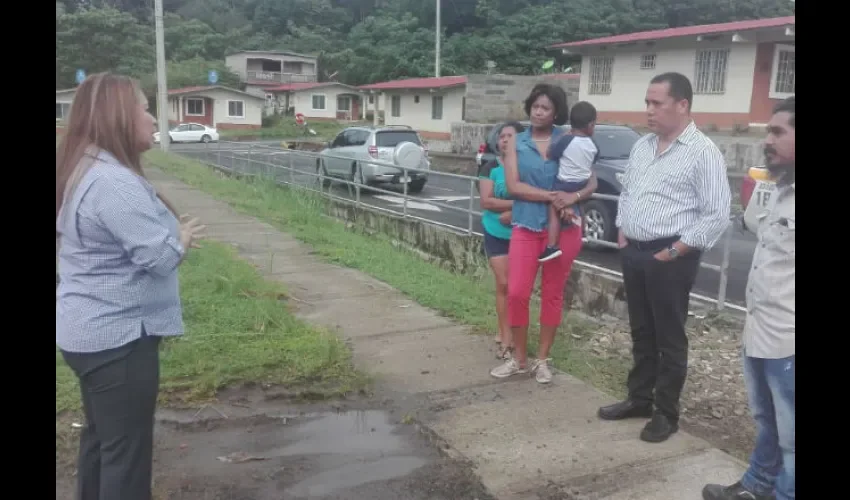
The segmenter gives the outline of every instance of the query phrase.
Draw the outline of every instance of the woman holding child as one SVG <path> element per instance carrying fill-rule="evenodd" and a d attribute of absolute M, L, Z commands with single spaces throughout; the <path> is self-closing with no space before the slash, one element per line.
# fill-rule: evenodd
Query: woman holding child
<path fill-rule="evenodd" d="M 596 188 L 596 177 L 588 171 L 581 184 L 576 184 L 584 167 L 574 145 L 576 132 L 566 137 L 555 125 L 565 125 L 568 117 L 566 95 L 562 88 L 548 84 L 537 84 L 525 101 L 525 109 L 532 127 L 506 140 L 503 159 L 506 187 L 512 199 L 512 229 L 508 257 L 508 320 L 511 327 L 515 354 L 490 372 L 493 377 L 501 378 L 531 372 L 539 383 L 551 383 L 552 376 L 549 366 L 549 352 L 562 317 L 564 288 L 573 263 L 582 246 L 582 228 L 574 210 L 580 200 L 589 198 Z M 542 265 L 540 336 L 537 358 L 529 368 L 527 357 L 527 344 L 530 299 L 538 269 Z M 562 223 L 553 226 L 555 238 L 553 246 L 549 242 L 550 205 L 554 207 Z M 577 134 L 592 135 L 592 122 Z M 560 153 L 560 157 L 553 157 L 551 153 Z M 567 157 L 575 157 L 571 162 Z"/>

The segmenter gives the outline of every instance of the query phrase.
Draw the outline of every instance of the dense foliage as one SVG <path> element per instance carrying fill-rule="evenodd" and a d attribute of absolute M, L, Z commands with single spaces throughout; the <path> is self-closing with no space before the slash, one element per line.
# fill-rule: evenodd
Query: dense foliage
<path fill-rule="evenodd" d="M 209 69 L 219 70 L 222 84 L 235 84 L 235 76 L 224 71 L 224 54 L 237 50 L 284 50 L 319 55 L 320 80 L 336 72 L 335 79 L 354 85 L 402 77 L 429 76 L 434 74 L 435 12 L 436 0 L 164 0 L 169 87 L 205 83 Z M 554 43 L 650 29 L 788 15 L 794 13 L 791 0 L 442 0 L 442 75 L 485 73 L 488 61 L 494 61 L 496 73 L 533 74 L 549 59 L 556 58 L 556 69 L 569 66 L 572 62 L 545 47 Z M 151 89 L 154 83 L 154 26 L 151 0 L 61 0 L 56 2 L 56 89 L 72 87 L 77 67 L 90 72 L 109 70 L 137 76 Z"/>

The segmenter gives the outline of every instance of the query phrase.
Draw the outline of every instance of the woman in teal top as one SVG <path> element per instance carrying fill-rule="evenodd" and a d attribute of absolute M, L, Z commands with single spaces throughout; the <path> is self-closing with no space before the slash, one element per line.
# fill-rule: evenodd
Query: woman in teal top
<path fill-rule="evenodd" d="M 504 168 L 500 160 L 494 160 L 484 165 L 479 173 L 480 204 L 482 209 L 482 224 L 484 231 L 484 250 L 490 264 L 494 276 L 496 295 L 496 309 L 499 326 L 499 334 L 495 340 L 499 346 L 497 357 L 501 359 L 509 359 L 512 349 L 511 330 L 508 322 L 507 311 L 508 269 L 508 252 L 512 230 L 511 221 L 512 202 L 509 198 L 506 186 Z M 523 126 L 517 122 L 508 122 L 500 126 L 498 148 L 501 157 L 505 144 L 523 130 Z"/>

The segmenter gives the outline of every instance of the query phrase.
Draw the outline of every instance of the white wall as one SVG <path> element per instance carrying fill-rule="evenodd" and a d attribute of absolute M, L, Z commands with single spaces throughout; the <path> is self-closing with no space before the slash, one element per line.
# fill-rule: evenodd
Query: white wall
<path fill-rule="evenodd" d="M 451 133 L 451 123 L 463 121 L 463 101 L 467 91 L 464 85 L 443 90 L 435 88 L 433 92 L 427 89 L 397 91 L 387 90 L 382 100 L 385 120 L 386 125 L 407 125 L 419 131 Z M 442 119 L 432 119 L 432 98 L 435 94 L 443 96 Z M 396 117 L 392 116 L 392 99 L 394 95 L 400 96 L 400 116 Z M 415 96 L 419 96 L 419 102 L 415 103 Z"/>
<path fill-rule="evenodd" d="M 662 43 L 658 42 L 653 46 L 618 48 L 610 48 L 604 51 L 589 49 L 588 54 L 583 56 L 579 98 L 590 102 L 600 111 L 642 112 L 646 110 L 644 99 L 648 84 L 653 76 L 666 72 L 678 72 L 687 76 L 694 85 L 696 53 L 698 49 L 730 48 L 727 70 L 725 92 L 721 94 L 695 94 L 692 112 L 715 113 L 749 113 L 751 101 L 757 44 L 750 43 L 679 41 Z M 614 54 L 611 83 L 611 93 L 606 95 L 589 94 L 590 56 Z M 641 55 L 655 53 L 655 69 L 641 69 Z"/>
<path fill-rule="evenodd" d="M 350 111 L 353 110 L 354 102 L 356 98 L 353 94 L 357 94 L 357 91 L 346 87 L 338 86 L 328 86 L 317 88 L 298 91 L 292 93 L 290 99 L 290 105 L 295 108 L 295 113 L 302 113 L 308 118 L 317 118 L 336 119 L 337 115 L 337 99 L 340 94 L 348 94 L 352 102 L 349 108 Z M 312 108 L 313 95 L 325 95 L 325 109 L 316 110 Z M 281 95 L 278 99 L 281 106 L 285 105 L 285 96 Z M 360 110 L 356 115 L 352 115 L 352 119 L 356 120 L 360 119 Z"/>

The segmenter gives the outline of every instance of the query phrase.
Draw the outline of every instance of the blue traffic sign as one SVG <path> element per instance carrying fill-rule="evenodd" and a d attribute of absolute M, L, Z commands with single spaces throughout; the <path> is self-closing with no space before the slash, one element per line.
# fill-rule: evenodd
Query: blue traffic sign
<path fill-rule="evenodd" d="M 218 80 L 218 75 L 217 71 L 213 70 L 212 69 L 209 73 L 208 78 L 210 83 L 212 84 L 216 84 Z"/>
<path fill-rule="evenodd" d="M 81 84 L 85 79 L 86 78 L 86 74 L 84 70 L 79 68 L 76 72 L 76 76 L 75 76 L 77 84 Z"/>

